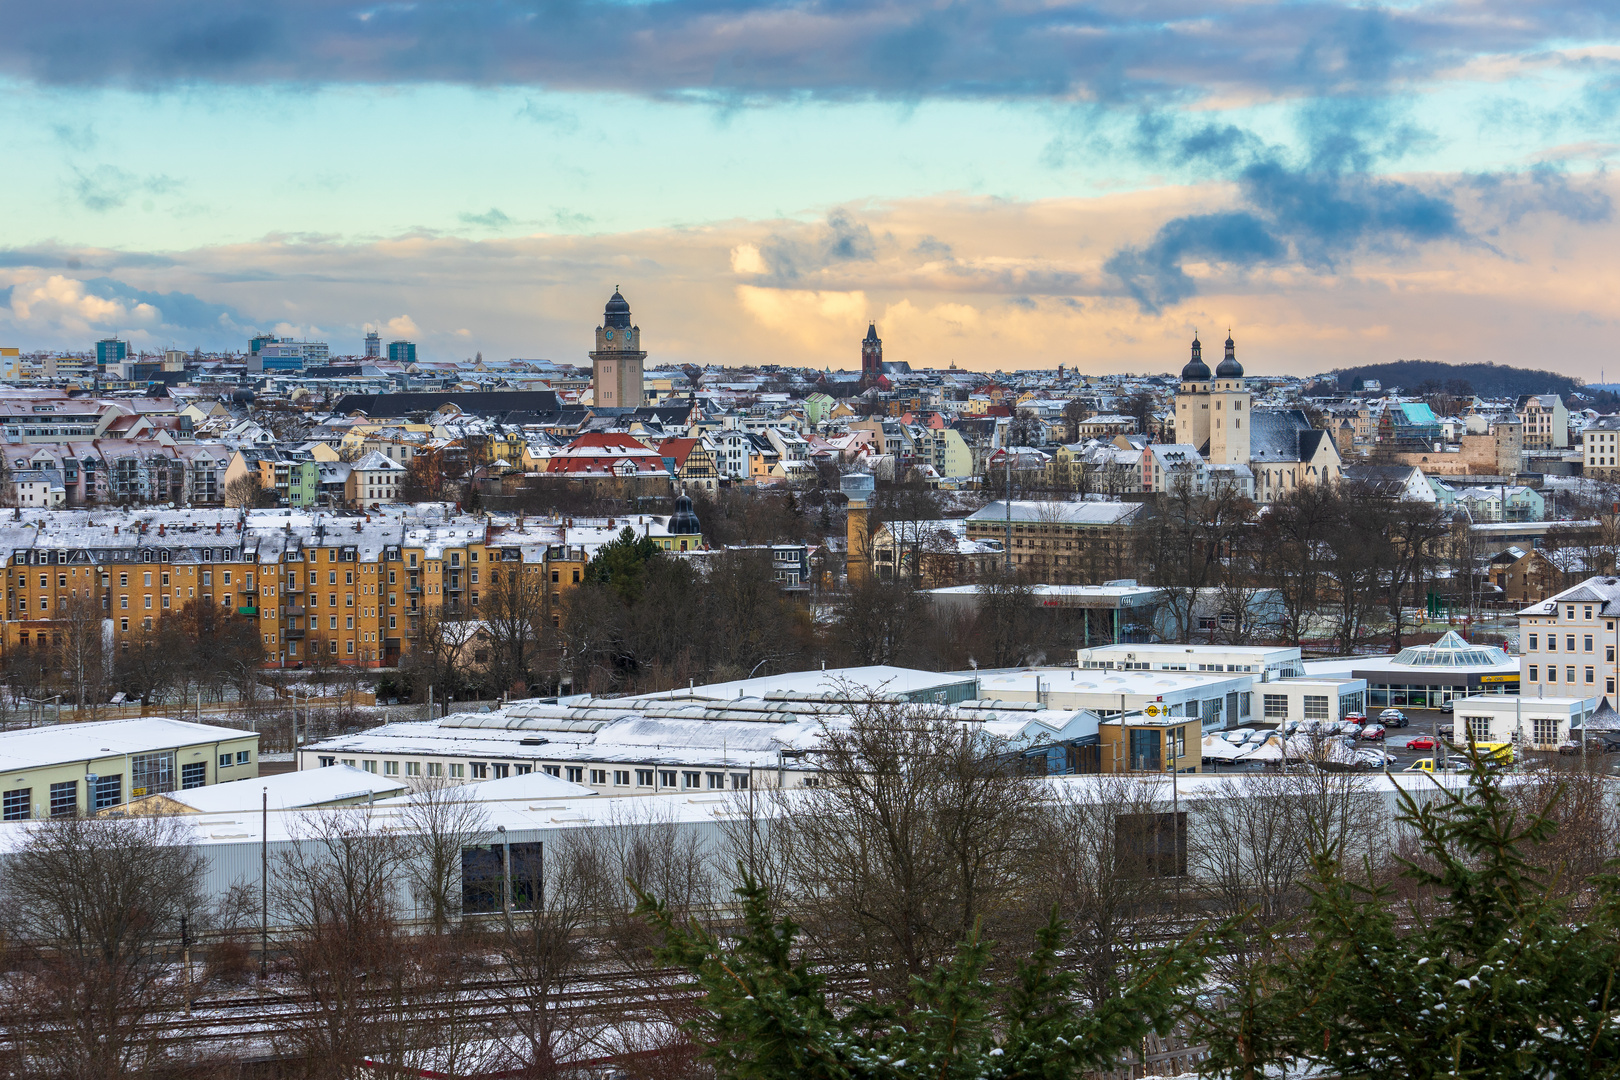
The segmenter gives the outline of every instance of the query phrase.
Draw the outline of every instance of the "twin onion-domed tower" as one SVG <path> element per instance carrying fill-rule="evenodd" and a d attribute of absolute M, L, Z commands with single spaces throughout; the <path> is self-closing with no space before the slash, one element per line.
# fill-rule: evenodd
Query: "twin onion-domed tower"
<path fill-rule="evenodd" d="M 639 408 L 644 404 L 643 366 L 647 353 L 640 349 L 639 327 L 632 325 L 630 307 L 617 288 L 605 306 L 603 324 L 596 329 L 595 348 L 589 355 L 593 363 L 593 405 L 601 407 Z"/>
<path fill-rule="evenodd" d="M 1230 333 L 1225 342 L 1225 356 L 1212 374 L 1202 357 L 1202 344 L 1195 334 L 1191 347 L 1191 358 L 1181 371 L 1175 418 L 1176 442 L 1200 448 L 1209 464 L 1247 465 L 1250 460 L 1252 427 L 1249 421 L 1251 397 L 1246 385 L 1242 366 L 1235 357 L 1235 344 Z"/>

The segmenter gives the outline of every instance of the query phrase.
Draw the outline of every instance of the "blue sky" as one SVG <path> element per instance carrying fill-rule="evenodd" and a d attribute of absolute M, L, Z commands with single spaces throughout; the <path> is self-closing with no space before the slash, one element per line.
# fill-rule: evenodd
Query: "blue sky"
<path fill-rule="evenodd" d="M 419 340 L 424 354 L 583 357 L 607 293 L 622 285 L 656 361 L 784 362 L 853 367 L 866 320 L 877 319 L 892 357 L 991 368 L 1067 363 L 1094 370 L 1169 370 L 1195 325 L 1232 324 L 1253 365 L 1297 372 L 1405 356 L 1544 364 L 1596 378 L 1615 325 L 1613 181 L 1620 71 L 1615 12 L 1598 4 L 1058 3 L 344 3 L 171 3 L 14 6 L 0 17 L 0 174 L 10 212 L 0 219 L 0 344 L 80 348 L 114 330 L 146 345 L 239 346 L 252 329 L 319 335 L 352 350 L 368 323 Z"/>

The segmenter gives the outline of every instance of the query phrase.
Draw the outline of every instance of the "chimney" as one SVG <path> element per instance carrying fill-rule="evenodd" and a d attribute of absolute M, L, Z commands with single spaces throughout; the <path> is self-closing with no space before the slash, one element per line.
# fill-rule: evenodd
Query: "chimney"
<path fill-rule="evenodd" d="M 116 523 L 113 527 L 114 534 L 115 536 L 119 534 L 119 527 Z"/>
<path fill-rule="evenodd" d="M 221 535 L 222 531 L 222 523 L 216 521 L 216 535 Z"/>

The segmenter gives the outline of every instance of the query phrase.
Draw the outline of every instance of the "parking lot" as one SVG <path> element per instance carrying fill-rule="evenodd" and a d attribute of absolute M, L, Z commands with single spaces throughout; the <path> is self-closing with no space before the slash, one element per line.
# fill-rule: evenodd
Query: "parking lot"
<path fill-rule="evenodd" d="M 1409 724 L 1405 728 L 1386 727 L 1386 738 L 1382 740 L 1358 741 L 1357 746 L 1369 749 L 1382 749 L 1396 759 L 1386 767 L 1392 772 L 1403 771 L 1420 759 L 1436 757 L 1436 750 L 1425 746 L 1414 749 L 1407 745 L 1414 739 L 1434 738 L 1438 732 L 1452 728 L 1452 714 L 1429 709 L 1403 709 Z M 1253 771 L 1264 768 L 1262 764 L 1245 762 L 1213 764 L 1205 762 L 1205 772 L 1236 773 Z M 1589 746 L 1589 764 L 1595 759 L 1607 765 L 1610 771 L 1620 774 L 1620 754 L 1598 754 Z M 1541 761 L 1559 758 L 1556 754 L 1532 752 L 1526 756 L 1526 763 L 1532 766 Z M 1383 709 L 1372 709 L 1369 714 L 1368 723 L 1379 723 L 1378 715 Z M 1455 759 L 1456 751 L 1447 749 L 1447 756 Z"/>

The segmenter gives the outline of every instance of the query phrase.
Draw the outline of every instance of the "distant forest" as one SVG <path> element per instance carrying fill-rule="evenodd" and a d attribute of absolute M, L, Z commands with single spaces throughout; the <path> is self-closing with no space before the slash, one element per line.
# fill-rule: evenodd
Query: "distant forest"
<path fill-rule="evenodd" d="M 1535 393 L 1557 393 L 1561 396 L 1581 392 L 1582 380 L 1553 372 L 1484 363 L 1454 364 L 1414 359 L 1334 370 L 1340 390 L 1345 391 L 1356 389 L 1357 380 L 1375 379 L 1386 389 L 1397 387 L 1409 394 L 1447 393 L 1457 396 L 1472 394 L 1490 397 L 1506 397 Z"/>

